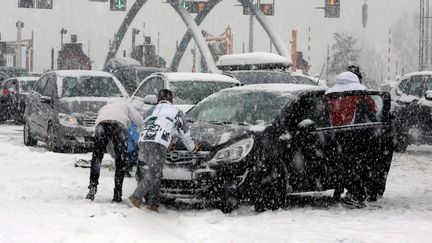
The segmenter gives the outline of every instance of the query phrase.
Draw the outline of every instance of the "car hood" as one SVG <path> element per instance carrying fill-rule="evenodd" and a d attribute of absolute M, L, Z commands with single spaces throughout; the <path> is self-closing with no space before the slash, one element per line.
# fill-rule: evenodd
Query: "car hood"
<path fill-rule="evenodd" d="M 59 104 L 60 108 L 59 111 L 63 113 L 77 115 L 81 114 L 91 116 L 96 116 L 100 108 L 108 103 L 116 102 L 117 101 L 126 100 L 126 98 L 118 97 L 78 97 L 74 98 L 64 98 L 60 99 Z"/>
<path fill-rule="evenodd" d="M 204 151 L 212 151 L 214 148 L 223 146 L 226 144 L 230 144 L 239 139 L 252 136 L 257 135 L 265 130 L 267 126 L 254 126 L 248 125 L 226 124 L 216 125 L 218 124 L 204 123 L 194 123 L 190 125 L 191 135 L 194 140 L 201 142 L 203 147 L 201 149 Z"/>

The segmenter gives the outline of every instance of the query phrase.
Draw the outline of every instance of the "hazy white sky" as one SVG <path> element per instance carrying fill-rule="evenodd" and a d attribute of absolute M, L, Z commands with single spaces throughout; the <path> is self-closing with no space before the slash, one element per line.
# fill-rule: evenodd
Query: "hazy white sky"
<path fill-rule="evenodd" d="M 86 53 L 90 42 L 90 56 L 94 62 L 94 69 L 100 69 L 107 53 L 109 40 L 117 30 L 126 12 L 109 12 L 109 3 L 90 2 L 86 0 L 54 0 L 54 10 L 24 9 L 17 9 L 17 0 L 0 0 L 0 31 L 2 35 L 2 40 L 16 40 L 16 29 L 15 24 L 17 20 L 22 20 L 25 24 L 23 31 L 23 38 L 29 38 L 32 29 L 35 33 L 35 70 L 40 71 L 50 68 L 50 51 L 53 47 L 57 52 L 60 46 L 60 30 L 63 26 L 68 32 L 65 39 L 70 40 L 70 34 L 78 34 L 78 40 L 84 44 Z M 388 47 L 388 31 L 391 26 L 400 16 L 418 11 L 419 7 L 419 0 L 369 0 L 369 17 L 368 28 L 363 29 L 361 19 L 361 7 L 365 0 L 341 0 L 341 19 L 325 19 L 323 11 L 314 8 L 324 6 L 324 0 L 276 0 L 275 16 L 271 17 L 271 21 L 276 27 L 285 42 L 289 45 L 292 30 L 296 28 L 299 32 L 299 50 L 304 51 L 304 55 L 308 57 L 307 48 L 308 28 L 311 27 L 311 54 L 312 73 L 318 73 L 324 61 L 327 46 L 332 44 L 332 34 L 336 31 L 343 31 L 359 37 L 364 37 L 374 43 L 378 50 L 385 53 Z M 160 54 L 170 63 L 174 53 L 176 40 L 180 40 L 186 29 L 181 20 L 170 6 L 162 0 L 149 0 L 134 21 L 131 27 L 140 28 L 146 23 L 146 34 L 152 36 L 155 43 L 158 31 L 161 37 Z M 234 35 L 234 52 L 242 52 L 242 43 L 248 41 L 248 17 L 242 15 L 242 8 L 237 6 L 237 0 L 223 0 L 214 10 L 202 24 L 202 28 L 215 35 L 221 34 L 228 25 L 232 28 Z M 269 39 L 261 28 L 257 27 L 255 31 L 255 51 L 269 51 Z M 181 65 L 183 72 L 191 69 L 191 54 L 188 50 Z M 120 49 L 131 51 L 130 29 Z M 136 41 L 143 42 L 142 31 Z M 129 8 L 134 1 L 128 0 Z"/>

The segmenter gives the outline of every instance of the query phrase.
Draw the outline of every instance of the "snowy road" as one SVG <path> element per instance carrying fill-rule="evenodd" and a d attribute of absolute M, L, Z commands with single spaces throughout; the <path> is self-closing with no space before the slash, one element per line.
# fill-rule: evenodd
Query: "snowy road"
<path fill-rule="evenodd" d="M 42 146 L 30 148 L 23 145 L 22 138 L 22 126 L 0 125 L 0 243 L 41 242 L 227 242 L 431 242 L 432 226 L 432 146 L 410 147 L 407 154 L 395 154 L 387 185 L 387 190 L 382 200 L 368 205 L 367 209 L 357 210 L 348 210 L 337 204 L 325 204 L 326 197 L 317 197 L 316 203 L 300 199 L 289 208 L 279 211 L 256 214 L 251 207 L 246 206 L 229 215 L 225 215 L 217 210 L 185 210 L 163 209 L 161 214 L 152 213 L 139 209 L 130 209 L 124 204 L 112 204 L 113 172 L 102 168 L 99 190 L 94 202 L 85 201 L 89 174 L 88 169 L 74 168 L 73 163 L 80 158 L 90 158 L 90 154 L 57 154 L 49 152 Z M 133 191 L 136 180 L 125 178 L 124 199 Z"/>

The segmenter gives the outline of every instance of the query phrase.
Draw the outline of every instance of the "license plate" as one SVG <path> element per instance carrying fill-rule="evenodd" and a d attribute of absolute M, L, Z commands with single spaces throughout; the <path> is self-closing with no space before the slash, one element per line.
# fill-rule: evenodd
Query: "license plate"
<path fill-rule="evenodd" d="M 77 141 L 81 143 L 84 143 L 85 142 L 85 138 L 83 137 L 76 137 Z"/>
<path fill-rule="evenodd" d="M 165 166 L 163 170 L 163 179 L 170 180 L 192 180 L 192 172 L 186 169 L 182 168 L 173 168 L 166 166 Z"/>

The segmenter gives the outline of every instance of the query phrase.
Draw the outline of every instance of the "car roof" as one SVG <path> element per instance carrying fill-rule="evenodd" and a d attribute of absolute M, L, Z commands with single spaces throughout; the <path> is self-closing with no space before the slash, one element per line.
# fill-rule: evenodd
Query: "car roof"
<path fill-rule="evenodd" d="M 294 84 L 269 83 L 271 84 L 259 84 L 249 85 L 238 87 L 232 88 L 225 90 L 225 92 L 230 91 L 258 91 L 281 93 L 300 93 L 312 91 L 325 91 L 327 88 L 320 86 L 311 85 L 295 84 Z"/>
<path fill-rule="evenodd" d="M 400 78 L 400 80 L 403 79 L 408 78 L 414 76 L 432 76 L 432 71 L 422 71 L 418 72 L 414 72 L 406 74 Z"/>
<path fill-rule="evenodd" d="M 66 77 L 71 77 L 90 76 L 94 76 L 109 77 L 113 77 L 113 75 L 107 72 L 100 71 L 86 70 L 59 70 L 55 71 L 51 71 L 59 76 Z"/>
<path fill-rule="evenodd" d="M 292 66 L 292 62 L 291 58 L 278 55 L 273 53 L 261 52 L 255 52 L 251 53 L 234 54 L 224 55 L 220 57 L 217 63 L 217 67 L 223 70 L 228 69 L 233 69 L 231 67 L 251 66 L 256 65 L 260 66 L 264 65 L 274 65 L 288 67 Z M 237 69 L 239 68 L 234 68 Z"/>
<path fill-rule="evenodd" d="M 212 82 L 217 81 L 224 82 L 239 83 L 239 81 L 234 78 L 224 75 L 219 74 L 203 73 L 181 72 L 171 72 L 169 73 L 158 73 L 151 75 L 153 76 L 157 75 L 160 76 L 164 76 L 169 81 L 207 81 Z"/>
<path fill-rule="evenodd" d="M 12 78 L 17 80 L 20 81 L 36 81 L 40 78 L 38 77 L 14 77 L 16 78 Z"/>

